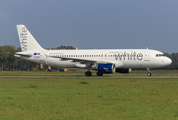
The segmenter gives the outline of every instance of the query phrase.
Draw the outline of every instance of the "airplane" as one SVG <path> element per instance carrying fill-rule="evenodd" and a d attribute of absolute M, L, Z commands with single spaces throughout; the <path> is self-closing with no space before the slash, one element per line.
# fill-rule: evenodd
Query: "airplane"
<path fill-rule="evenodd" d="M 89 69 L 85 72 L 85 76 L 92 76 L 92 74 L 91 70 L 96 70 L 97 72 L 97 76 L 103 76 L 103 74 L 111 74 L 116 72 L 121 73 L 130 73 L 133 67 L 134 68 L 147 68 L 147 76 L 151 76 L 150 68 L 152 68 L 163 67 L 171 64 L 172 60 L 164 55 L 163 53 L 159 51 L 146 48 L 147 49 L 91 49 L 77 50 L 79 49 L 73 50 L 47 50 L 41 47 L 39 44 L 24 25 L 16 25 L 18 33 L 20 43 L 22 52 L 17 52 L 13 55 L 16 57 L 31 61 L 36 63 L 48 65 L 52 66 L 56 66 L 64 68 L 78 68 Z"/>

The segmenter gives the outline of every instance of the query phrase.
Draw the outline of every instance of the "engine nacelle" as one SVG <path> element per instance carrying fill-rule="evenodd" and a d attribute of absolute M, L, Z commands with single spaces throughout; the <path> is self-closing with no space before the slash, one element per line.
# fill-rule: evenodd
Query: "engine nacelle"
<path fill-rule="evenodd" d="M 130 73 L 131 72 L 131 68 L 116 68 L 116 72 L 121 73 Z"/>
<path fill-rule="evenodd" d="M 107 63 L 103 64 L 98 64 L 97 68 L 98 72 L 107 73 L 114 73 L 116 68 L 115 69 L 115 64 L 111 63 Z"/>

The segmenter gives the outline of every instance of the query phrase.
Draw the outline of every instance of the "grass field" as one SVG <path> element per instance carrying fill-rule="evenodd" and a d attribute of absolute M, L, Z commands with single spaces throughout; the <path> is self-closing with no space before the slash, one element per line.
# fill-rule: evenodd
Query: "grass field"
<path fill-rule="evenodd" d="M 54 72 L 38 71 L 0 71 L 0 76 L 10 76 L 8 75 L 13 76 L 85 76 L 85 74 L 86 70 L 81 70 L 83 71 L 69 72 Z M 178 70 L 151 70 L 152 76 L 178 76 Z M 130 73 L 126 74 L 117 73 L 111 74 L 102 74 L 105 76 L 147 76 L 147 70 L 137 71 L 136 72 L 135 70 Z M 92 71 L 92 76 L 96 76 L 96 71 Z"/>
<path fill-rule="evenodd" d="M 0 78 L 0 119 L 5 119 L 9 120 L 11 119 L 24 120 L 28 119 L 35 120 L 66 120 L 86 120 L 90 119 L 95 120 L 105 120 L 112 119 L 116 120 L 121 119 L 149 119 L 147 120 L 154 119 L 156 120 L 161 119 L 178 119 L 178 79 L 174 78 L 107 78 L 40 78 L 36 78 L 33 77 L 29 78 Z"/>

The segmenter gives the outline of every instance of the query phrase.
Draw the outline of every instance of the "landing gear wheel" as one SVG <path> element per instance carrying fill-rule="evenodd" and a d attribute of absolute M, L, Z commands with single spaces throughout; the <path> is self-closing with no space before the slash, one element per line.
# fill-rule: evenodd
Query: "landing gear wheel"
<path fill-rule="evenodd" d="M 147 71 L 147 76 L 151 76 L 150 68 L 148 66 L 147 69 L 148 73 Z"/>
<path fill-rule="evenodd" d="M 151 76 L 151 72 L 150 74 L 148 71 L 147 76 Z"/>
<path fill-rule="evenodd" d="M 101 72 L 97 72 L 97 76 L 103 76 L 103 73 Z"/>
<path fill-rule="evenodd" d="M 90 71 L 86 71 L 88 72 L 85 72 L 85 76 L 92 76 L 92 73 Z"/>

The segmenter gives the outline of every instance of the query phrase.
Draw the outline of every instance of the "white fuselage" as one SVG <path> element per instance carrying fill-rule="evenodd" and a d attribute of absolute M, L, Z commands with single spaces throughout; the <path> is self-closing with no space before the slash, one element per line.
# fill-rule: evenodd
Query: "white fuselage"
<path fill-rule="evenodd" d="M 76 59 L 78 60 L 79 59 L 84 61 L 88 60 L 93 61 L 91 60 L 96 61 L 100 63 L 114 63 L 116 66 L 116 68 L 148 68 L 163 67 L 169 65 L 172 61 L 168 57 L 164 56 L 162 52 L 154 50 L 146 49 L 105 49 L 97 50 L 93 49 L 95 50 L 51 50 L 33 51 L 29 51 L 25 53 L 31 55 L 31 57 L 24 57 L 16 55 L 16 57 L 18 57 L 31 61 L 38 63 L 45 64 L 52 66 L 66 67 L 70 67 L 87 68 L 88 65 L 84 63 L 78 62 L 73 61 Z M 68 60 L 62 60 L 62 58 L 68 58 Z M 39 54 L 34 54 L 34 53 L 38 53 Z"/>

